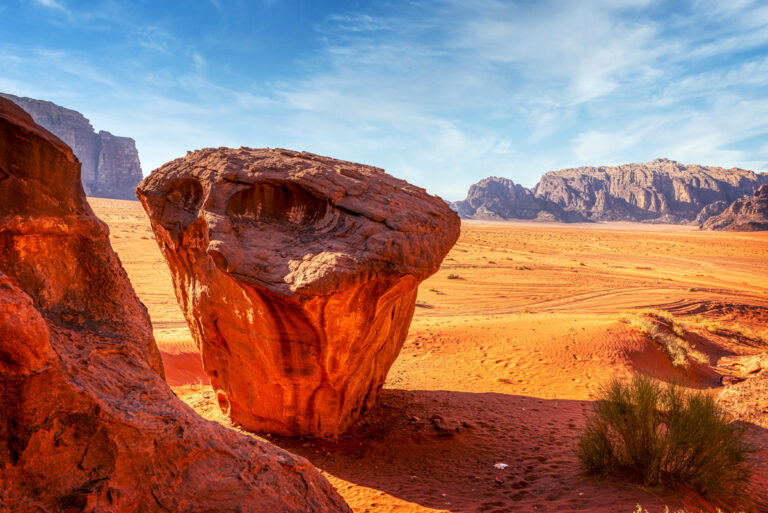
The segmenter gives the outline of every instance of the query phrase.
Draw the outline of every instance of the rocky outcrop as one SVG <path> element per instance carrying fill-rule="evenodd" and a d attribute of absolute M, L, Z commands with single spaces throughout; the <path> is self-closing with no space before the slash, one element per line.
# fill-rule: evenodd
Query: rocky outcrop
<path fill-rule="evenodd" d="M 729 204 L 724 201 L 717 201 L 702 208 L 702 209 L 694 221 L 694 224 L 701 225 L 710 218 L 721 214 L 728 208 Z"/>
<path fill-rule="evenodd" d="M 727 169 L 694 165 L 685 165 L 665 159 L 658 159 L 642 164 L 628 164 L 612 167 L 585 167 L 551 172 L 544 174 L 534 190 L 536 197 L 551 201 L 568 211 L 580 213 L 589 219 L 611 221 L 616 220 L 666 222 L 676 223 L 693 221 L 705 206 L 718 201 L 729 203 L 746 194 L 752 194 L 757 187 L 768 182 L 768 175 L 739 169 Z"/>
<path fill-rule="evenodd" d="M 454 203 L 455 207 L 462 217 L 477 219 L 549 219 L 559 221 L 634 221 L 680 223 L 695 222 L 700 223 L 708 217 L 719 213 L 718 209 L 747 194 L 752 194 L 760 185 L 768 184 L 768 174 L 758 174 L 751 171 L 681 164 L 664 158 L 641 164 L 628 164 L 612 167 L 585 167 L 548 172 L 531 191 L 506 179 L 488 178 L 472 186 L 466 200 Z"/>
<path fill-rule="evenodd" d="M 135 200 L 135 187 L 142 178 L 142 172 L 134 140 L 126 137 L 118 137 L 104 131 L 96 133 L 88 120 L 79 112 L 59 106 L 50 102 L 0 93 L 1 96 L 9 99 L 27 111 L 37 123 L 50 131 L 70 147 L 82 165 L 81 175 L 83 186 L 87 195 L 97 197 Z"/>
<path fill-rule="evenodd" d="M 459 234 L 459 218 L 444 201 L 372 167 L 282 149 L 219 149 L 197 150 L 154 171 L 140 185 L 137 193 L 149 216 L 157 240 L 172 273 L 176 295 L 202 353 L 203 363 L 224 414 L 248 430 L 294 435 L 334 436 L 342 432 L 358 415 L 372 405 L 404 341 L 413 314 L 418 284 L 437 269 Z"/>
<path fill-rule="evenodd" d="M 768 185 L 764 185 L 757 190 L 753 196 L 745 197 L 738 200 L 732 204 L 723 212 L 719 215 L 709 218 L 700 228 L 710 230 L 737 231 L 763 231 L 768 230 Z"/>
<path fill-rule="evenodd" d="M 338 495 L 306 460 L 203 419 L 178 400 L 162 379 L 163 370 L 146 309 L 138 300 L 117 257 L 110 247 L 106 225 L 97 219 L 86 202 L 80 179 L 80 166 L 70 149 L 7 99 L 0 100 L 0 255 L 0 510 L 18 512 L 166 511 L 171 512 L 310 511 L 349 512 Z"/>
<path fill-rule="evenodd" d="M 98 135 L 101 149 L 98 160 L 97 176 L 93 183 L 91 195 L 97 197 L 127 199 L 135 200 L 135 189 L 143 175 L 134 139 L 126 137 L 119 137 L 105 131 L 99 131 Z"/>
<path fill-rule="evenodd" d="M 535 196 L 532 191 L 506 178 L 489 177 L 471 186 L 465 200 L 454 203 L 455 209 L 462 218 L 471 219 L 501 220 L 514 219 L 572 222 L 584 221 L 584 217 L 576 213 L 568 212 L 552 202 Z"/>

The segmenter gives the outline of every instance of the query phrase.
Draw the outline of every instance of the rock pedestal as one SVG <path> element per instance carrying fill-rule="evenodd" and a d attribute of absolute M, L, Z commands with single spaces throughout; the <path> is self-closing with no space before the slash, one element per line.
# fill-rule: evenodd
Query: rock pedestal
<path fill-rule="evenodd" d="M 10 101 L 0 99 L 0 351 L 0 511 L 26 512 L 215 512 L 350 512 L 325 479 L 305 460 L 201 418 L 175 397 L 162 378 L 162 362 L 153 338 L 148 313 L 137 298 L 109 242 L 107 227 L 91 213 L 80 182 L 80 165 L 69 148 Z"/>
<path fill-rule="evenodd" d="M 438 269 L 442 260 L 459 236 L 459 218 L 444 201 L 372 167 L 281 149 L 217 149 L 196 151 L 157 169 L 140 184 L 137 192 L 149 216 L 155 235 L 172 273 L 176 295 L 202 354 L 204 366 L 224 412 L 235 422 L 249 430 L 291 435 L 335 436 L 343 431 L 359 414 L 372 405 L 405 338 L 413 314 L 418 284 Z"/>

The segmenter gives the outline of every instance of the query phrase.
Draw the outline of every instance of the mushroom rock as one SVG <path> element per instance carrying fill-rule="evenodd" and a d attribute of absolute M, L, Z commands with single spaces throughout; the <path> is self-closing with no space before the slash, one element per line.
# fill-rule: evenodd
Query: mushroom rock
<path fill-rule="evenodd" d="M 80 165 L 69 148 L 6 99 L 0 101 L 0 274 L 0 511 L 29 512 L 99 512 L 103 511 L 236 512 L 350 512 L 328 482 L 305 460 L 200 417 L 175 397 L 163 379 L 161 359 L 153 338 L 147 311 L 137 298 L 109 242 L 107 227 L 94 216 L 86 201 L 80 181 Z"/>
<path fill-rule="evenodd" d="M 284 149 L 203 149 L 161 166 L 142 181 L 137 191 L 172 274 L 176 295 L 202 355 L 204 367 L 223 410 L 234 422 L 251 431 L 331 437 L 339 434 L 373 403 L 403 343 L 413 315 L 418 284 L 434 272 L 459 236 L 460 220 L 444 201 L 372 167 Z"/>

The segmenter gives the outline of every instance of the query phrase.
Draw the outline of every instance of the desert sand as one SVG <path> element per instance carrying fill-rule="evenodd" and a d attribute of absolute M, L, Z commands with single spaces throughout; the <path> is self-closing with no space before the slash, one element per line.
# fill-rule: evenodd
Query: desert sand
<path fill-rule="evenodd" d="M 712 506 L 690 491 L 650 489 L 608 478 L 600 480 L 581 476 L 573 449 L 597 386 L 607 377 L 640 371 L 693 388 L 724 394 L 717 363 L 721 357 L 766 352 L 768 331 L 768 233 L 699 232 L 690 227 L 620 223 L 579 225 L 464 221 L 460 239 L 436 274 L 420 286 L 415 317 L 405 344 L 372 411 L 336 441 L 267 437 L 275 444 L 306 457 L 324 473 L 356 512 L 457 512 L 560 511 L 631 512 L 639 504 L 651 512 L 685 507 L 689 511 L 713 511 Z M 169 272 L 152 236 L 147 218 L 138 202 L 90 198 L 95 213 L 110 226 L 111 240 L 140 298 L 149 309 L 168 380 L 176 394 L 204 416 L 224 423 L 172 289 Z M 657 345 L 620 320 L 624 312 L 648 308 L 668 311 L 691 330 L 693 347 L 707 356 L 710 364 L 697 364 L 684 371 L 673 367 L 668 356 Z M 768 507 L 763 490 L 768 489 L 768 403 L 732 414 L 750 419 L 748 437 L 755 446 L 756 475 L 752 484 L 757 510 Z M 727 335 L 716 335 L 696 326 L 705 318 L 733 328 Z"/>

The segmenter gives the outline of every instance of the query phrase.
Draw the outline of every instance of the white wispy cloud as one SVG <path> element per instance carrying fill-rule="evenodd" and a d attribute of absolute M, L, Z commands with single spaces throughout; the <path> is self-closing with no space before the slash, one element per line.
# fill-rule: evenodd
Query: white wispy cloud
<path fill-rule="evenodd" d="M 290 71 L 264 80 L 248 80 L 247 72 L 228 71 L 203 42 L 216 38 L 179 34 L 172 24 L 153 19 L 137 24 L 119 3 L 109 2 L 103 8 L 77 13 L 76 22 L 89 31 L 115 27 L 137 55 L 120 60 L 68 50 L 6 46 L 0 52 L 0 89 L 62 101 L 81 110 L 100 128 L 135 137 L 148 170 L 195 147 L 219 145 L 288 146 L 378 165 L 454 200 L 462 196 L 470 183 L 489 175 L 504 175 L 531 186 L 543 171 L 576 165 L 621 163 L 663 156 L 689 162 L 768 169 L 768 146 L 755 140 L 768 136 L 768 51 L 768 6 L 753 0 L 668 2 L 649 0 L 546 0 L 539 2 L 436 0 L 429 2 L 397 2 L 388 9 L 359 8 L 318 18 L 313 37 L 314 50 L 296 56 Z M 78 92 L 78 79 L 101 93 L 96 95 Z M 219 0 L 210 0 L 219 16 L 226 9 Z M 61 0 L 35 0 L 56 5 L 69 9 Z"/>
<path fill-rule="evenodd" d="M 62 2 L 55 0 L 34 0 L 36 4 L 44 7 L 61 11 L 68 12 L 67 8 L 65 6 Z"/>

